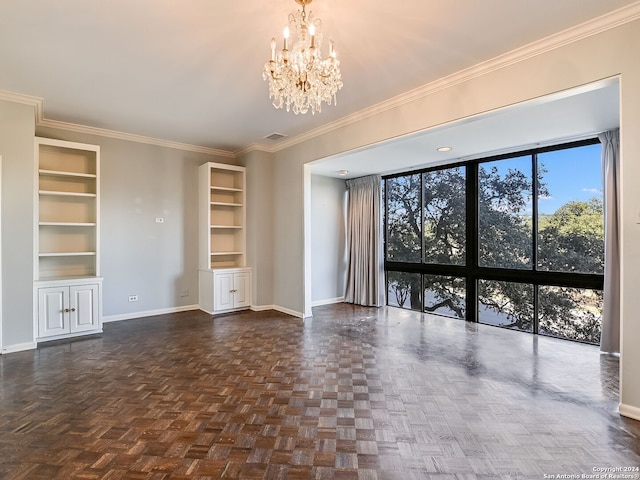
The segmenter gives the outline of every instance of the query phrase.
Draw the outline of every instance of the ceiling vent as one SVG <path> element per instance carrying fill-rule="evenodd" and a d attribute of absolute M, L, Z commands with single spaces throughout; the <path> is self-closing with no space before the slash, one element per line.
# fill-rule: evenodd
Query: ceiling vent
<path fill-rule="evenodd" d="M 274 141 L 284 138 L 286 135 L 278 133 L 273 133 L 269 135 L 262 138 Z"/>

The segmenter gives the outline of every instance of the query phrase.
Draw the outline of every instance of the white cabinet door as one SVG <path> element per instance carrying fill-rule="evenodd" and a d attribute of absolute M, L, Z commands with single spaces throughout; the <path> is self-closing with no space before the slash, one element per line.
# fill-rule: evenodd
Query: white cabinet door
<path fill-rule="evenodd" d="M 38 338 L 55 337 L 92 331 L 97 331 L 101 330 L 100 309 L 100 284 L 88 284 L 78 283 L 69 285 L 60 284 L 56 286 L 37 288 L 38 312 Z"/>
<path fill-rule="evenodd" d="M 230 309 L 234 308 L 234 274 L 225 272 L 223 273 L 214 273 L 214 310 L 218 311 Z"/>
<path fill-rule="evenodd" d="M 234 308 L 250 307 L 251 303 L 250 294 L 250 276 L 249 272 L 242 272 L 234 274 Z"/>
<path fill-rule="evenodd" d="M 70 332 L 80 332 L 97 329 L 99 326 L 99 292 L 98 285 L 78 285 L 70 287 L 70 294 L 69 311 L 70 317 Z"/>
<path fill-rule="evenodd" d="M 238 270 L 216 271 L 213 275 L 213 286 L 214 294 L 213 311 L 227 311 L 237 309 L 251 307 L 251 274 L 249 269 Z"/>
<path fill-rule="evenodd" d="M 38 289 L 38 308 L 39 336 L 44 337 L 69 333 L 70 329 L 69 324 L 69 316 L 67 315 L 68 305 L 68 297 L 69 287 L 51 287 L 49 288 L 42 288 Z"/>

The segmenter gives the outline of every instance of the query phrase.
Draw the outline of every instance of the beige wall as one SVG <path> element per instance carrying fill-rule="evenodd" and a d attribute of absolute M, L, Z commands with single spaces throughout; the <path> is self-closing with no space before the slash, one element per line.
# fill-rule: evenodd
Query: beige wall
<path fill-rule="evenodd" d="M 3 350 L 8 347 L 16 349 L 32 348 L 34 342 L 33 329 L 33 243 L 34 227 L 33 218 L 35 177 L 34 162 L 34 136 L 35 112 L 32 106 L 0 101 L 0 156 L 2 156 L 2 196 L 1 200 L 2 216 L 2 344 Z"/>
<path fill-rule="evenodd" d="M 304 174 L 302 157 L 292 159 L 289 155 L 276 154 L 274 160 L 274 199 L 273 222 L 274 239 L 273 262 L 274 271 L 273 280 L 273 303 L 283 310 L 297 316 L 304 316 L 304 290 L 305 286 L 304 267 L 304 235 L 303 220 L 304 200 L 303 196 Z"/>
<path fill-rule="evenodd" d="M 345 246 L 346 206 L 346 182 L 342 179 L 311 175 L 311 229 L 311 299 L 314 304 L 332 303 L 344 298 L 346 277 L 346 250 Z"/>
<path fill-rule="evenodd" d="M 480 114 L 618 75 L 621 79 L 622 215 L 623 228 L 622 235 L 623 280 L 622 299 L 623 329 L 621 381 L 621 400 L 623 410 L 640 418 L 640 379 L 636 371 L 640 361 L 640 321 L 636 320 L 640 305 L 640 299 L 633 286 L 640 284 L 640 225 L 636 224 L 636 214 L 640 206 L 640 190 L 634 185 L 640 176 L 640 137 L 637 133 L 640 129 L 640 65 L 632 46 L 640 44 L 640 21 L 634 21 L 615 28 L 533 56 L 434 91 L 429 94 L 276 153 L 277 175 L 275 204 L 274 277 L 277 303 L 294 311 L 304 312 L 307 308 L 301 287 L 305 278 L 305 257 L 313 254 L 303 250 L 304 217 L 303 165 L 314 160 Z"/>
<path fill-rule="evenodd" d="M 274 238 L 273 221 L 273 154 L 259 151 L 254 151 L 240 158 L 240 163 L 247 168 L 247 264 L 252 267 L 252 306 L 257 309 L 269 308 L 274 305 L 273 286 L 273 242 Z"/>

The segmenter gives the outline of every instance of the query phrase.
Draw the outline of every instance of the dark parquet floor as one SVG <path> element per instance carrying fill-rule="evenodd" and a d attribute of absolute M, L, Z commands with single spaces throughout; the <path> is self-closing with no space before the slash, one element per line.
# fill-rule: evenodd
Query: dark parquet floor
<path fill-rule="evenodd" d="M 618 416 L 618 359 L 599 355 L 596 347 L 389 308 L 377 309 L 338 305 L 314 308 L 314 319 L 301 320 L 274 312 L 246 312 L 213 318 L 201 312 L 187 312 L 108 324 L 101 336 L 40 346 L 37 350 L 0 356 L 0 478 L 5 479 L 349 479 L 515 479 L 594 475 L 594 468 L 640 466 L 640 423 Z"/>

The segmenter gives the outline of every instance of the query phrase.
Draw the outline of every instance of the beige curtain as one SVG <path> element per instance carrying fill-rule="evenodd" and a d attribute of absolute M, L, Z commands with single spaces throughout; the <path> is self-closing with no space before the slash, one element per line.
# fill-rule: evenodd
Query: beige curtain
<path fill-rule="evenodd" d="M 347 243 L 348 257 L 345 302 L 368 306 L 382 306 L 384 302 L 384 276 L 381 201 L 381 178 L 378 174 L 347 181 L 348 196 L 347 217 Z"/>
<path fill-rule="evenodd" d="M 619 231 L 618 188 L 619 164 L 619 129 L 599 134 L 599 139 L 602 145 L 602 164 L 604 184 L 605 251 L 604 286 L 604 302 L 600 348 L 602 353 L 619 353 L 620 349 L 620 288 Z"/>

